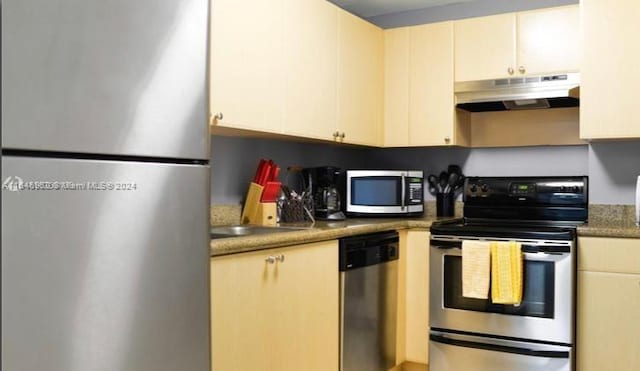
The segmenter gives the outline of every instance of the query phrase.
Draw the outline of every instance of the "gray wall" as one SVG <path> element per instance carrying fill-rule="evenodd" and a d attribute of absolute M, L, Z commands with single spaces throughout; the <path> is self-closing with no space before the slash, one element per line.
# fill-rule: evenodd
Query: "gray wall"
<path fill-rule="evenodd" d="M 529 10 L 541 8 L 573 4 L 577 4 L 579 0 L 477 0 L 477 1 L 454 4 L 391 14 L 365 18 L 369 21 L 383 28 L 390 28 L 428 23 L 504 13 Z"/>
<path fill-rule="evenodd" d="M 281 167 L 281 174 L 279 178 L 283 183 L 286 179 L 287 167 L 296 165 L 308 167 L 331 165 L 343 168 L 365 168 L 367 161 L 368 148 L 339 146 L 332 144 L 300 143 L 277 140 L 213 136 L 211 145 L 212 191 L 212 204 L 238 204 L 244 199 L 247 188 L 254 176 L 257 165 L 261 158 L 271 159 Z M 293 179 L 291 184 L 296 183 Z"/>
<path fill-rule="evenodd" d="M 503 148 L 411 148 L 389 149 L 349 147 L 331 144 L 299 143 L 275 140 L 223 137 L 214 136 L 212 142 L 212 204 L 239 204 L 244 197 L 247 187 L 253 176 L 258 160 L 263 157 L 271 158 L 283 167 L 281 181 L 286 179 L 286 166 L 297 165 L 306 167 L 332 165 L 344 168 L 417 169 L 429 174 L 442 172 L 450 164 L 459 164 L 467 176 L 513 176 L 588 175 L 590 183 L 590 202 L 604 204 L 633 204 L 635 199 L 635 181 L 640 172 L 640 141 L 595 143 L 590 145 L 574 146 L 550 146 Z"/>
<path fill-rule="evenodd" d="M 635 183 L 638 176 L 640 176 L 640 141 L 632 141 L 628 142 L 616 142 L 594 143 L 589 146 L 588 159 L 591 191 L 590 192 L 590 203 L 615 204 L 634 204 L 635 200 Z"/>

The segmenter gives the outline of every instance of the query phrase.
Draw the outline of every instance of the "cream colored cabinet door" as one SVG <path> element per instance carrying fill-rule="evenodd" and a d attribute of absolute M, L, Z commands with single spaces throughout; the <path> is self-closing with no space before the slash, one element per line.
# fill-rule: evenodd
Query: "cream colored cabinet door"
<path fill-rule="evenodd" d="M 233 370 L 244 371 L 272 369 L 272 355 L 278 350 L 273 340 L 272 323 L 274 319 L 275 291 L 273 283 L 274 266 L 264 261 L 272 254 L 269 250 L 218 257 L 211 259 L 211 312 L 212 370 Z"/>
<path fill-rule="evenodd" d="M 407 234 L 405 253 L 406 257 L 406 306 L 405 310 L 406 320 L 406 339 L 405 352 L 407 361 L 424 364 L 428 364 L 429 318 L 429 246 L 430 233 L 428 231 L 410 230 Z"/>
<path fill-rule="evenodd" d="M 580 137 L 586 139 L 640 138 L 640 117 L 637 113 L 638 104 L 637 91 L 640 84 L 640 43 L 637 38 L 638 32 L 638 15 L 640 15 L 640 0 L 622 0 L 614 2 L 603 0 L 581 0 L 581 13 L 584 45 L 581 66 L 580 117 Z"/>
<path fill-rule="evenodd" d="M 322 139 L 332 139 L 332 134 L 336 131 L 337 113 L 337 52 L 338 8 L 330 2 L 314 0 L 284 0 L 284 31 L 285 59 L 286 63 L 284 133 L 298 136 Z"/>
<path fill-rule="evenodd" d="M 275 251 L 276 254 L 284 257 L 284 261 L 276 264 L 274 275 L 274 303 L 275 313 L 271 319 L 274 327 L 271 337 L 265 340 L 273 341 L 278 350 L 274 353 L 274 371 L 337 371 L 339 367 L 339 292 L 338 241 L 328 241 Z"/>
<path fill-rule="evenodd" d="M 610 370 L 623 371 L 633 371 L 640 370 L 640 357 L 637 352 L 640 347 L 640 239 L 622 239 L 585 237 L 578 240 L 577 340 L 576 346 L 577 362 L 577 370 L 582 371 Z"/>
<path fill-rule="evenodd" d="M 210 113 L 214 118 L 213 125 L 278 133 L 282 131 L 284 92 L 284 71 L 283 23 L 282 0 L 249 0 L 240 4 L 234 0 L 217 0 L 212 3 L 211 20 L 210 75 Z"/>
<path fill-rule="evenodd" d="M 329 241 L 284 248 L 272 249 L 212 258 L 211 263 L 211 302 L 212 360 L 213 370 L 251 371 L 256 370 L 289 371 L 300 370 L 337 371 L 339 359 L 339 297 L 338 246 L 337 241 Z"/>
<path fill-rule="evenodd" d="M 410 28 L 409 116 L 409 134 L 408 139 L 409 145 L 416 146 L 447 145 L 454 144 L 455 112 L 453 86 L 453 67 L 454 63 L 453 44 L 453 22 L 442 22 L 413 27 Z"/>
<path fill-rule="evenodd" d="M 455 81 L 481 80 L 539 74 L 576 71 L 580 70 L 580 57 L 581 45 L 579 7 L 574 5 L 514 13 L 510 13 L 486 17 L 481 17 L 455 21 Z"/>
<path fill-rule="evenodd" d="M 508 77 L 514 75 L 516 66 L 516 13 L 507 13 L 493 16 L 472 18 L 454 21 L 455 47 L 455 81 L 481 80 Z"/>
<path fill-rule="evenodd" d="M 377 146 L 381 141 L 383 106 L 383 76 L 384 72 L 383 41 L 383 31 L 376 26 L 340 9 L 338 13 L 338 79 L 337 83 L 338 103 L 338 131 L 340 135 L 339 140 L 348 143 Z"/>
<path fill-rule="evenodd" d="M 640 357 L 637 352 L 640 347 L 640 274 L 623 274 L 587 271 L 578 273 L 578 308 L 577 317 L 578 321 L 577 336 L 577 371 L 599 371 L 603 370 L 632 371 L 640 370 Z"/>
<path fill-rule="evenodd" d="M 385 30 L 385 94 L 384 145 L 389 147 L 394 146 L 423 146 L 455 144 L 455 121 L 453 86 L 453 22 L 443 22 L 405 28 Z"/>
<path fill-rule="evenodd" d="M 563 6 L 517 13 L 517 63 L 516 74 L 538 74 L 560 72 L 574 72 L 579 70 L 581 47 L 579 5 Z"/>
<path fill-rule="evenodd" d="M 384 57 L 385 61 L 384 88 L 384 147 L 399 147 L 408 145 L 409 133 L 409 68 L 410 64 L 409 57 L 409 37 L 411 28 L 407 27 L 399 28 L 384 30 Z"/>

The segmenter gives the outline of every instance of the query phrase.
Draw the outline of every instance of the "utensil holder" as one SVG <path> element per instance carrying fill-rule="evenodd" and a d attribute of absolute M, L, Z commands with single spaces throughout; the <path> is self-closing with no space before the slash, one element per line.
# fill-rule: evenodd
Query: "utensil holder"
<path fill-rule="evenodd" d="M 436 193 L 436 215 L 439 217 L 450 217 L 454 216 L 454 207 L 455 195 L 452 193 Z"/>
<path fill-rule="evenodd" d="M 280 219 L 281 222 L 290 223 L 302 222 L 307 221 L 312 221 L 311 216 L 313 212 L 313 202 L 311 197 L 305 197 L 302 199 L 287 199 L 282 201 Z"/>

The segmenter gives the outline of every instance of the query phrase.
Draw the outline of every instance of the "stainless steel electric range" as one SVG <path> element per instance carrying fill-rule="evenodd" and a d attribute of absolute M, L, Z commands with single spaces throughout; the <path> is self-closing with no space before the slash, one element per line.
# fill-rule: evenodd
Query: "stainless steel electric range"
<path fill-rule="evenodd" d="M 431 227 L 430 256 L 430 337 L 430 371 L 460 371 L 464 370 L 485 371 L 570 371 L 574 369 L 575 315 L 576 226 L 587 221 L 588 213 L 588 177 L 471 177 L 466 180 L 464 188 L 464 218 L 435 224 Z M 461 248 L 463 240 L 516 241 L 522 243 L 523 261 L 523 301 L 518 305 L 493 304 L 490 299 L 467 298 L 462 296 L 462 259 Z"/>

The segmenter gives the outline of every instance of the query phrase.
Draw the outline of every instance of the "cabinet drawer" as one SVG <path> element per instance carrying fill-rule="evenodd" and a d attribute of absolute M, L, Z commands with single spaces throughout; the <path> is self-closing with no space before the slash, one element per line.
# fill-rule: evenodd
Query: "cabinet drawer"
<path fill-rule="evenodd" d="M 582 237 L 578 239 L 578 270 L 583 271 L 596 271 L 601 272 L 624 273 L 640 274 L 640 239 L 616 238 L 586 237 Z"/>

